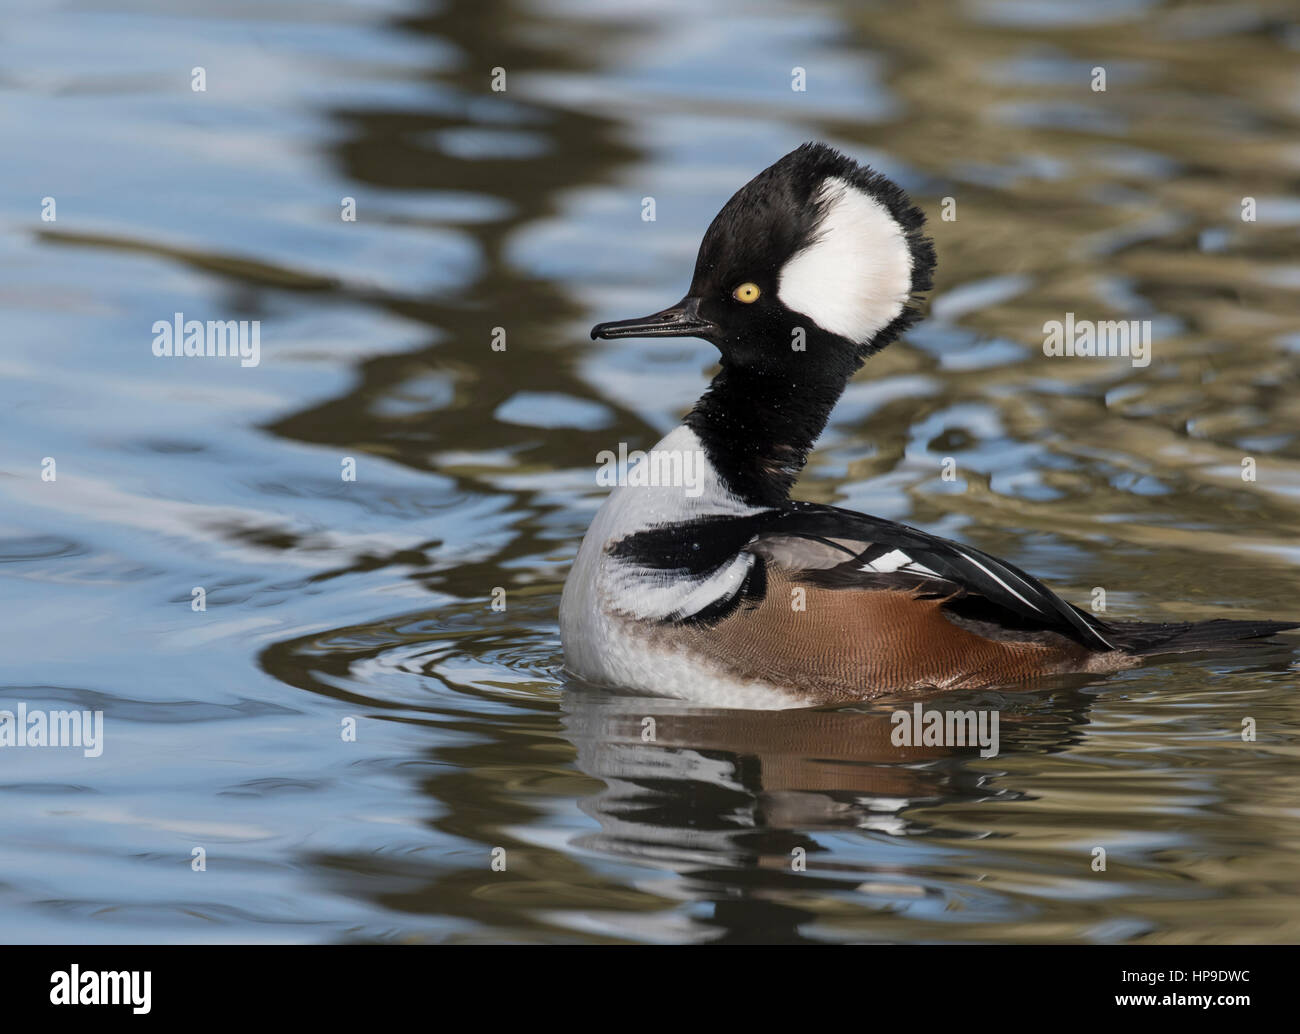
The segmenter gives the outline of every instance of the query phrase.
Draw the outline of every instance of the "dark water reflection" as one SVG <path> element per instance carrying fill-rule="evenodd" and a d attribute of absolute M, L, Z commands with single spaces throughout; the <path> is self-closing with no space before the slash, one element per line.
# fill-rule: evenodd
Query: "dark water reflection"
<path fill-rule="evenodd" d="M 987 3 L 666 5 L 652 11 L 578 2 L 314 4 L 285 1 L 212 12 L 204 4 L 135 4 L 72 12 L 36 1 L 12 19 L 1 301 L 6 432 L 0 445 L 0 602 L 6 615 L 0 704 L 103 709 L 108 730 L 105 755 L 0 752 L 0 936 L 7 940 L 776 941 L 1295 941 L 1300 935 L 1297 673 L 1286 650 L 930 704 L 1001 709 L 1001 753 L 889 746 L 889 702 L 834 711 L 727 713 L 599 691 L 563 675 L 554 613 L 568 561 L 601 496 L 591 471 L 599 450 L 650 445 L 697 396 L 710 356 L 703 344 L 588 341 L 593 321 L 649 310 L 679 297 L 703 226 L 736 185 L 805 138 L 829 139 L 895 175 L 930 213 L 941 262 L 932 318 L 853 383 L 798 491 L 963 538 L 1036 571 L 1081 605 L 1101 586 L 1119 617 L 1283 616 L 1299 610 L 1300 460 L 1296 65 L 1300 34 L 1288 3 Z M 253 370 L 151 356 L 149 326 L 174 314 L 262 320 L 263 362 Z M 1153 321 L 1152 365 L 1044 359 L 1041 327 L 1065 313 Z M 210 89 L 192 94 L 187 70 L 205 65 Z M 58 482 L 40 481 L 43 457 L 58 458 Z M 57 222 L 39 220 L 44 196 L 58 198 Z M 1095 66 L 1107 67 L 1107 92 L 1087 88 Z M 208 611 L 190 610 L 192 587 L 206 587 Z M 806 68 L 808 91 L 790 90 L 792 67 Z M 356 198 L 358 221 L 339 219 L 342 198 Z"/>

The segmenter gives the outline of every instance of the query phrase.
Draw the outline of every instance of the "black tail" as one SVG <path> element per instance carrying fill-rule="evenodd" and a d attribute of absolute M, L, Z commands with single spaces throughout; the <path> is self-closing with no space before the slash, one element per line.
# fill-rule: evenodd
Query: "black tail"
<path fill-rule="evenodd" d="M 1216 619 L 1211 621 L 1175 623 L 1119 622 L 1107 623 L 1104 635 L 1124 651 L 1143 656 L 1277 645 L 1276 641 L 1267 638 L 1279 632 L 1300 627 L 1300 622 Z"/>

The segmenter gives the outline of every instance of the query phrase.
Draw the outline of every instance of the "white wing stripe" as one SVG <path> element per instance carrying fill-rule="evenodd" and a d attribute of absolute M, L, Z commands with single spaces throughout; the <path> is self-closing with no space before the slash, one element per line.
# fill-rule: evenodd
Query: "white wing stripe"
<path fill-rule="evenodd" d="M 1023 596 L 1009 585 L 1000 577 L 977 560 L 962 551 L 960 554 L 1022 602 L 1042 614 L 1042 608 Z"/>
<path fill-rule="evenodd" d="M 861 569 L 865 571 L 880 573 L 890 573 L 913 562 L 911 558 L 901 550 L 896 549 L 891 552 L 883 555 L 865 564 Z"/>
<path fill-rule="evenodd" d="M 872 573 L 891 573 L 902 570 L 910 572 L 934 576 L 938 576 L 936 572 L 914 560 L 900 549 L 896 549 L 861 566 L 859 570 Z"/>

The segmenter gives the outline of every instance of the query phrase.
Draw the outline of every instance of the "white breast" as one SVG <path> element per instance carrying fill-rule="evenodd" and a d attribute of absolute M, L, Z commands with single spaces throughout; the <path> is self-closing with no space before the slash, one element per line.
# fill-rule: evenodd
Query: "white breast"
<path fill-rule="evenodd" d="M 736 682 L 710 666 L 708 660 L 672 646 L 671 633 L 655 635 L 649 621 L 684 608 L 689 614 L 738 584 L 753 559 L 746 555 L 705 579 L 671 581 L 667 578 L 636 580 L 635 573 L 608 557 L 605 548 L 635 532 L 712 515 L 743 516 L 760 512 L 733 495 L 704 455 L 699 439 L 689 428 L 681 425 L 655 446 L 655 451 L 698 451 L 703 485 L 620 485 L 612 489 L 589 528 L 565 584 L 560 607 L 560 627 L 567 667 L 576 674 L 595 683 L 696 700 L 714 706 L 768 708 L 795 707 L 800 701 L 787 691 L 760 683 Z"/>

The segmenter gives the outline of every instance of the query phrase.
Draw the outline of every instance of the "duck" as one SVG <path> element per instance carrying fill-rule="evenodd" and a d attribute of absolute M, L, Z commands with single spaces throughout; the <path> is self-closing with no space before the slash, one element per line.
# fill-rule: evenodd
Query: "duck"
<path fill-rule="evenodd" d="M 1223 650 L 1267 642 L 1296 622 L 1224 619 L 1174 623 L 1107 620 L 1067 602 L 1021 568 L 964 543 L 849 509 L 791 499 L 792 487 L 851 377 L 920 318 L 937 259 L 923 213 L 894 181 L 828 145 L 809 141 L 763 170 L 725 202 L 703 236 L 689 289 L 680 302 L 646 317 L 599 323 L 590 332 L 594 339 L 696 337 L 717 347 L 719 370 L 689 413 L 612 488 L 592 520 L 565 581 L 558 615 L 566 669 L 590 684 L 724 708 L 775 709 L 825 706 L 956 690 L 1024 687 L 1055 676 L 1117 672 L 1159 656 Z"/>

